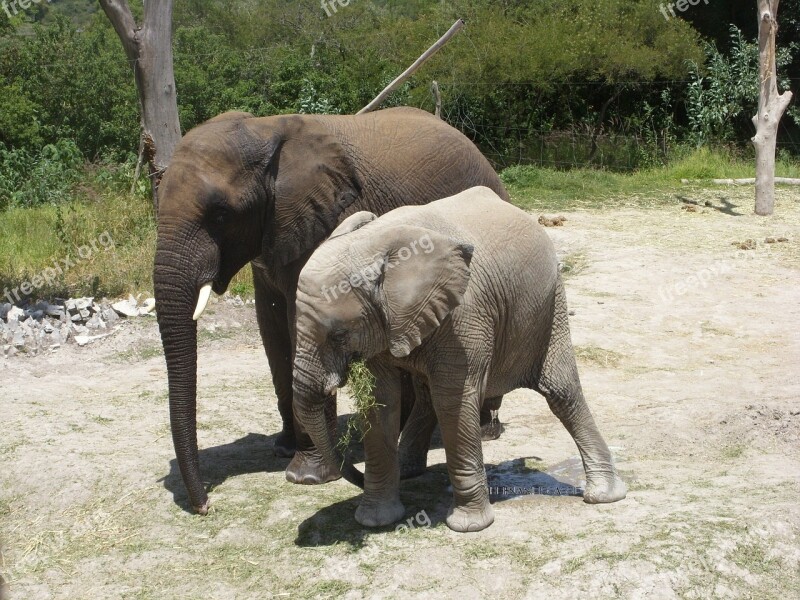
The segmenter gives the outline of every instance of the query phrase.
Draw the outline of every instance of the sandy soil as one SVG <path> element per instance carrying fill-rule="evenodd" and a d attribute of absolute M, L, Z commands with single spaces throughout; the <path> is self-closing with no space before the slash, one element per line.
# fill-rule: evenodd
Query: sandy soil
<path fill-rule="evenodd" d="M 780 191 L 776 217 L 761 219 L 750 215 L 751 192 L 739 189 L 688 193 L 703 208 L 693 213 L 679 205 L 655 209 L 624 208 L 566 213 L 565 226 L 548 229 L 564 262 L 573 333 L 586 395 L 630 489 L 627 499 L 613 505 L 589 506 L 573 493 L 583 484 L 575 445 L 538 395 L 524 390 L 508 395 L 500 414 L 507 427 L 501 439 L 483 445 L 491 484 L 539 492 L 495 494 L 496 523 L 478 534 L 455 534 L 442 522 L 450 500 L 441 447 L 431 450 L 428 475 L 402 484 L 408 528 L 369 531 L 352 519 L 359 491 L 343 481 L 312 488 L 290 485 L 283 477 L 287 460 L 274 458 L 270 449 L 280 423 L 252 308 L 214 304 L 202 324 L 199 387 L 199 437 L 204 475 L 212 487 L 213 511 L 205 518 L 190 514 L 174 458 L 168 424 L 165 369 L 154 319 L 126 324 L 119 333 L 83 349 L 68 345 L 47 356 L 4 358 L 0 366 L 0 568 L 13 598 L 233 598 L 268 597 L 571 598 L 579 595 L 600 598 L 791 598 L 800 586 L 800 278 L 800 191 Z M 732 243 L 755 239 L 755 250 L 737 250 Z M 789 242 L 764 244 L 769 237 L 786 236 Z M 350 412 L 345 394 L 339 413 Z"/>

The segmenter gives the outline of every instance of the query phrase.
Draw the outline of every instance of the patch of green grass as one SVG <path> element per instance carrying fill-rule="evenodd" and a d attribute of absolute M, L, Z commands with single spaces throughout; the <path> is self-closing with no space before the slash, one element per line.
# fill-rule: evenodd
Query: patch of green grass
<path fill-rule="evenodd" d="M 726 459 L 735 459 L 740 458 L 744 453 L 746 447 L 742 444 L 732 444 L 723 448 L 721 452 L 722 457 Z"/>
<path fill-rule="evenodd" d="M 163 356 L 163 348 L 161 344 L 142 344 L 128 350 L 115 354 L 115 360 L 122 362 L 132 362 L 143 361 L 160 356 Z"/>
<path fill-rule="evenodd" d="M 753 573 L 762 574 L 771 571 L 776 567 L 775 560 L 767 556 L 766 550 L 762 545 L 755 543 L 745 543 L 738 543 L 736 547 L 730 554 L 730 559 L 737 565 Z"/>
<path fill-rule="evenodd" d="M 315 584 L 308 592 L 308 598 L 337 598 L 341 597 L 351 589 L 352 585 L 348 582 L 340 580 L 326 580 Z"/>
<path fill-rule="evenodd" d="M 615 351 L 606 349 L 592 345 L 575 346 L 575 354 L 577 359 L 582 362 L 597 365 L 602 367 L 609 368 L 618 366 L 621 361 L 624 357 L 624 355 Z"/>
<path fill-rule="evenodd" d="M 676 195 L 691 190 L 694 186 L 681 184 L 681 179 L 699 180 L 715 178 L 741 178 L 754 176 L 754 160 L 737 156 L 725 149 L 691 148 L 677 152 L 675 159 L 665 167 L 655 167 L 624 173 L 593 169 L 574 169 L 566 171 L 530 166 L 513 166 L 502 171 L 501 177 L 512 198 L 513 203 L 526 210 L 560 210 L 635 207 L 652 207 L 676 202 Z M 782 158 L 776 162 L 776 176 L 800 177 L 800 163 Z"/>
<path fill-rule="evenodd" d="M 466 558 L 476 560 L 486 560 L 496 558 L 502 555 L 502 552 L 494 545 L 489 544 L 485 542 L 475 542 L 467 545 L 462 552 Z"/>
<path fill-rule="evenodd" d="M 254 286 L 252 276 L 252 272 L 249 267 L 245 267 L 238 272 L 231 281 L 229 286 L 229 290 L 232 295 L 238 295 L 245 299 L 251 299 L 254 295 Z"/>
<path fill-rule="evenodd" d="M 114 297 L 133 292 L 152 290 L 152 273 L 156 231 L 151 202 L 146 200 L 104 192 L 91 198 L 58 205 L 45 205 L 28 208 L 14 208 L 0 212 L 0 289 L 14 290 L 27 282 L 32 284 L 32 298 L 81 296 Z M 54 263 L 61 267 L 61 274 L 55 269 Z M 70 267 L 65 267 L 63 261 L 68 259 Z"/>

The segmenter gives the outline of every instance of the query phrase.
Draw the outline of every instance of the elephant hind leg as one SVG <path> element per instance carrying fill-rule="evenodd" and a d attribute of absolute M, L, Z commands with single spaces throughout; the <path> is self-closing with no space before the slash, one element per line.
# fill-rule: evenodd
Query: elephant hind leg
<path fill-rule="evenodd" d="M 534 388 L 545 396 L 551 410 L 559 419 L 575 441 L 581 455 L 587 479 L 584 501 L 588 503 L 605 503 L 618 501 L 626 496 L 627 488 L 615 470 L 611 453 L 597 427 L 583 394 L 569 331 L 566 300 L 562 284 L 559 277 L 556 292 L 553 325 L 543 365 Z"/>

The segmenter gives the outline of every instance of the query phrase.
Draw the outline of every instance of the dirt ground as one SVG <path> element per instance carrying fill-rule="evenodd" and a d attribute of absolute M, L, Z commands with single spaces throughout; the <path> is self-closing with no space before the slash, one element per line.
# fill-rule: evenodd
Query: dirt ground
<path fill-rule="evenodd" d="M 428 473 L 401 486 L 408 519 L 405 529 L 364 530 L 352 518 L 360 491 L 342 480 L 320 487 L 293 486 L 284 480 L 286 460 L 273 457 L 271 447 L 280 423 L 252 308 L 213 304 L 202 322 L 199 382 L 199 439 L 204 476 L 212 487 L 213 510 L 207 518 L 190 514 L 174 458 L 168 423 L 165 369 L 155 320 L 126 323 L 118 333 L 82 349 L 70 344 L 46 356 L 9 358 L 0 362 L 0 569 L 12 598 L 459 598 L 789 598 L 800 588 L 800 193 L 781 188 L 774 218 L 751 216 L 751 190 L 738 188 L 688 192 L 698 211 L 682 210 L 678 198 L 668 207 L 641 209 L 629 198 L 604 211 L 567 212 L 564 226 L 548 228 L 564 264 L 572 328 L 585 394 L 630 489 L 627 499 L 611 505 L 587 506 L 574 491 L 584 483 L 575 445 L 538 394 L 519 390 L 507 396 L 500 414 L 506 430 L 499 440 L 483 444 L 490 483 L 495 488 L 495 524 L 481 533 L 455 534 L 443 524 L 450 497 L 441 446 L 431 450 Z M 732 243 L 755 239 L 755 249 L 739 251 Z M 765 238 L 782 236 L 789 241 L 767 244 Z M 351 412 L 345 394 L 339 414 Z"/>

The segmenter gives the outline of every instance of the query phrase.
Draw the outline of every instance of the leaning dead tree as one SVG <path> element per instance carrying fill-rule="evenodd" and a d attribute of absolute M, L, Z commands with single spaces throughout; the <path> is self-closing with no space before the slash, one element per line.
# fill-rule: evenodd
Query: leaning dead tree
<path fill-rule="evenodd" d="M 99 0 L 101 6 L 112 24 L 122 43 L 125 53 L 133 68 L 140 108 L 141 132 L 140 156 L 148 163 L 152 183 L 154 207 L 158 208 L 157 189 L 162 175 L 181 136 L 173 67 L 172 36 L 172 18 L 173 0 L 148 0 L 144 2 L 143 24 L 137 25 L 126 0 Z"/>
<path fill-rule="evenodd" d="M 370 112 L 378 108 L 386 99 L 389 95 L 401 85 L 431 57 L 437 52 L 465 25 L 463 19 L 458 19 L 444 35 L 418 58 L 415 62 L 396 78 L 383 90 L 366 106 L 355 114 L 361 114 Z"/>
<path fill-rule="evenodd" d="M 792 98 L 792 93 L 787 90 L 782 94 L 778 94 L 776 68 L 776 43 L 778 0 L 757 0 L 758 6 L 759 30 L 759 97 L 758 114 L 753 117 L 756 133 L 752 140 L 756 151 L 755 212 L 759 215 L 771 215 L 774 209 L 775 169 L 775 160 L 778 125 L 781 118 Z"/>

